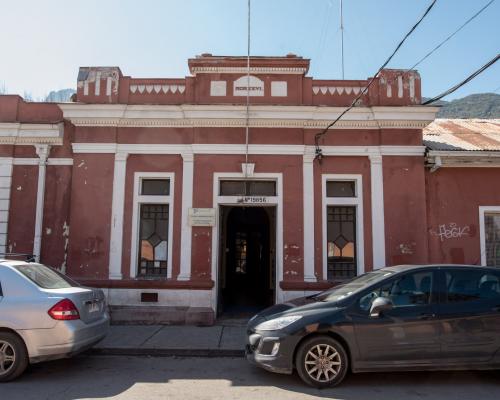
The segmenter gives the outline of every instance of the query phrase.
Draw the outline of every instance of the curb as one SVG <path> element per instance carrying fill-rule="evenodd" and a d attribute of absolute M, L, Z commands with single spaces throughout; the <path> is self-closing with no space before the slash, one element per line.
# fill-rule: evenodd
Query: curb
<path fill-rule="evenodd" d="M 205 357 L 209 358 L 222 357 L 241 358 L 245 356 L 245 350 L 227 349 L 179 349 L 157 348 L 94 348 L 89 350 L 89 354 L 96 355 L 107 355 L 130 356 L 145 356 L 168 357 Z"/>

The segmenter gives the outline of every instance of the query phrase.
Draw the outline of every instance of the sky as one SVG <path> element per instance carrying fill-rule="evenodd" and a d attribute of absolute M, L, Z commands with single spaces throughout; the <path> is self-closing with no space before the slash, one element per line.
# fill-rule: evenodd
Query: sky
<path fill-rule="evenodd" d="M 30 93 L 33 98 L 43 98 L 49 91 L 75 87 L 79 66 L 119 66 L 124 74 L 136 77 L 182 77 L 189 75 L 187 59 L 201 53 L 211 53 L 215 55 L 247 55 L 247 0 L 0 0 L 0 88 L 5 87 L 8 93 Z M 341 79 L 339 0 L 251 0 L 251 54 L 276 56 L 293 53 L 312 60 L 308 75 L 318 79 Z M 432 0 L 344 0 L 344 54 L 346 79 L 365 79 L 374 74 L 405 34 L 424 12 Z M 500 50 L 500 0 L 496 1 L 440 49 L 418 67 L 422 80 L 423 96 L 430 97 L 437 95 L 460 81 L 498 54 Z M 389 68 L 408 68 L 490 0 L 438 0 L 434 8 L 389 64 Z M 471 82 L 445 99 L 450 100 L 475 93 L 500 91 L 500 61 Z"/>

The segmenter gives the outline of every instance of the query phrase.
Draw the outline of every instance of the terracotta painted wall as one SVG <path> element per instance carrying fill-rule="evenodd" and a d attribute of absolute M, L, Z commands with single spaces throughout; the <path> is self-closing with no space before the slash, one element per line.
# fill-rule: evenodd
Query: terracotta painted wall
<path fill-rule="evenodd" d="M 98 279 L 107 279 L 108 275 L 111 211 L 114 164 L 114 154 L 76 154 L 74 160 L 71 196 L 70 230 L 69 253 L 67 267 L 68 274 L 77 278 Z"/>
<path fill-rule="evenodd" d="M 34 235 L 36 208 L 35 209 L 38 183 L 38 166 L 14 165 L 12 177 L 8 230 L 7 251 L 12 252 L 33 254 L 33 249 Z"/>
<path fill-rule="evenodd" d="M 46 181 L 44 207 L 44 212 L 41 249 L 41 262 L 64 271 L 66 270 L 67 256 L 69 241 L 71 190 L 72 166 L 52 166 L 48 165 L 46 169 Z"/>
<path fill-rule="evenodd" d="M 429 261 L 443 263 L 467 263 L 475 264 L 480 263 L 479 206 L 500 206 L 500 188 L 499 184 L 500 168 L 441 168 L 433 173 L 426 171 L 428 222 Z"/>
<path fill-rule="evenodd" d="M 423 157 L 399 156 L 383 156 L 384 201 L 386 257 L 387 265 L 392 265 L 409 263 L 413 264 L 426 263 L 428 259 L 426 220 L 424 162 Z"/>
<path fill-rule="evenodd" d="M 170 208 L 170 216 L 173 216 L 173 237 L 168 239 L 172 241 L 172 277 L 174 278 L 178 275 L 180 267 L 180 251 L 182 196 L 182 159 L 180 155 L 128 155 L 127 164 L 125 195 L 124 222 L 123 228 L 122 269 L 123 279 L 130 278 L 130 264 L 132 233 L 132 224 L 134 177 L 134 172 L 157 172 L 174 173 L 174 186 L 171 185 L 171 190 L 174 194 L 174 207 L 173 212 Z"/>

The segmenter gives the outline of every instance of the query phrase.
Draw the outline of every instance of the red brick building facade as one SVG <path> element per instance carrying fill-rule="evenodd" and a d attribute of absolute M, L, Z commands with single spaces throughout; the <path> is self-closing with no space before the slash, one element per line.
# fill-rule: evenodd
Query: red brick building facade
<path fill-rule="evenodd" d="M 384 70 L 355 107 L 320 142 L 323 158 L 315 159 L 315 135 L 344 110 L 367 84 L 368 80 L 316 80 L 307 76 L 309 61 L 300 57 L 251 57 L 250 77 L 246 77 L 246 58 L 203 55 L 189 60 L 190 76 L 182 79 L 142 79 L 126 76 L 116 67 L 81 67 L 74 103 L 28 103 L 18 96 L 0 96 L 0 217 L 0 243 L 5 251 L 33 253 L 44 263 L 60 269 L 80 282 L 104 288 L 116 319 L 145 319 L 144 310 L 155 321 L 211 323 L 217 312 L 250 310 L 328 287 L 334 282 L 389 264 L 441 262 L 485 263 L 498 262 L 500 243 L 500 202 L 498 148 L 473 152 L 467 149 L 441 150 L 423 142 L 423 129 L 433 121 L 438 108 L 421 106 L 420 77 L 416 71 Z M 251 105 L 247 111 L 247 89 Z"/>

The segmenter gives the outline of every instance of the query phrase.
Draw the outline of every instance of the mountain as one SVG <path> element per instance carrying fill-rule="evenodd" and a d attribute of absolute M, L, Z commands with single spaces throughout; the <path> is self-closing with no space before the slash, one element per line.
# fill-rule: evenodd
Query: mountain
<path fill-rule="evenodd" d="M 63 89 L 56 91 L 51 91 L 46 97 L 44 101 L 47 102 L 69 102 L 72 95 L 77 92 L 73 89 L 69 88 L 67 89 Z"/>
<path fill-rule="evenodd" d="M 435 105 L 441 105 L 441 108 L 437 115 L 438 118 L 484 118 L 488 119 L 495 118 L 500 118 L 500 95 L 493 93 L 483 93 L 479 94 L 473 94 L 460 99 L 458 99 L 451 101 L 439 101 L 432 104 Z"/>

